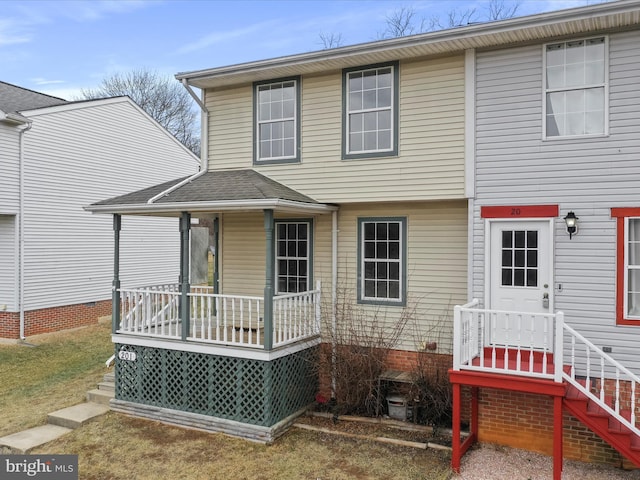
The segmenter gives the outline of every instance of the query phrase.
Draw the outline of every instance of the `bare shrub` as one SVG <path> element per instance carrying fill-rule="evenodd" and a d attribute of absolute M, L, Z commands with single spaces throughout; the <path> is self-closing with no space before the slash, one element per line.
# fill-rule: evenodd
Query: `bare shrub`
<path fill-rule="evenodd" d="M 403 307 L 400 315 L 389 318 L 384 307 L 356 305 L 350 292 L 344 288 L 339 288 L 335 307 L 336 317 L 336 325 L 325 325 L 324 331 L 329 333 L 332 348 L 323 349 L 320 356 L 320 370 L 325 375 L 330 375 L 332 379 L 333 412 L 337 414 L 359 414 L 373 416 L 378 412 L 378 378 L 386 370 L 390 350 L 396 347 L 407 324 L 413 317 L 415 310 L 415 305 Z M 323 318 L 325 322 L 331 323 L 331 303 L 323 305 Z"/>
<path fill-rule="evenodd" d="M 451 366 L 451 357 L 442 353 L 450 354 L 450 334 L 451 326 L 449 321 L 450 317 L 445 310 L 439 317 L 426 331 L 416 331 L 415 336 L 417 346 L 416 362 L 412 371 L 413 381 L 412 390 L 414 402 L 418 407 L 417 419 L 419 423 L 434 426 L 450 426 L 452 418 L 452 388 L 448 376 L 448 371 Z"/>

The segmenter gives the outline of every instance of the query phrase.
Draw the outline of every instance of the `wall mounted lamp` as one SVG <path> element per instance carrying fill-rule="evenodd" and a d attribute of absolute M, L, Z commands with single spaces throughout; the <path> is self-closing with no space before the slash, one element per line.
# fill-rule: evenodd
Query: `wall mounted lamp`
<path fill-rule="evenodd" d="M 573 235 L 577 235 L 578 231 L 578 223 L 579 217 L 577 217 L 573 211 L 569 211 L 564 218 L 566 225 L 566 230 L 569 235 L 570 239 L 571 239 Z"/>

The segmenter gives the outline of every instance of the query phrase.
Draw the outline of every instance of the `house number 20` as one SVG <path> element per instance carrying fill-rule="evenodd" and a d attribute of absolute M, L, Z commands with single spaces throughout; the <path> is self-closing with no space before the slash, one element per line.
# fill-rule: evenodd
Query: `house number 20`
<path fill-rule="evenodd" d="M 514 216 L 519 216 L 521 215 L 521 211 L 520 208 L 512 208 L 511 211 L 511 215 Z"/>

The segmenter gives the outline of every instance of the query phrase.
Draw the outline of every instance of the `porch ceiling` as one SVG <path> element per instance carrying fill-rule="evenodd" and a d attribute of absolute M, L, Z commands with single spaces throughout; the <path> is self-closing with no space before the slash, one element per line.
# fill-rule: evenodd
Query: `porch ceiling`
<path fill-rule="evenodd" d="M 250 169 L 210 172 L 201 172 L 190 177 L 184 177 L 123 195 L 100 201 L 85 207 L 85 210 L 95 213 L 145 215 L 177 216 L 182 212 L 204 212 L 251 211 L 268 209 L 292 213 L 326 213 L 337 209 L 335 205 L 320 203 L 305 195 Z"/>

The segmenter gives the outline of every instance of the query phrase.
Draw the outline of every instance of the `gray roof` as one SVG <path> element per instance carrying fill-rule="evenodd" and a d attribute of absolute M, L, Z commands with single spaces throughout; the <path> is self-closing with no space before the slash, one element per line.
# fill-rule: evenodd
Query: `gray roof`
<path fill-rule="evenodd" d="M 37 92 L 7 83 L 0 81 L 0 109 L 6 113 L 16 112 L 33 109 L 47 107 L 67 103 L 66 100 Z"/>
<path fill-rule="evenodd" d="M 181 210 L 214 210 L 237 209 L 240 204 L 246 209 L 261 208 L 269 202 L 275 205 L 283 201 L 288 205 L 297 205 L 301 208 L 314 206 L 319 207 L 324 205 L 307 196 L 251 169 L 235 170 L 211 171 L 193 176 L 191 181 L 186 181 L 191 177 L 185 177 L 116 197 L 100 201 L 85 208 L 90 211 L 108 213 L 146 212 L 150 213 L 173 212 Z"/>

